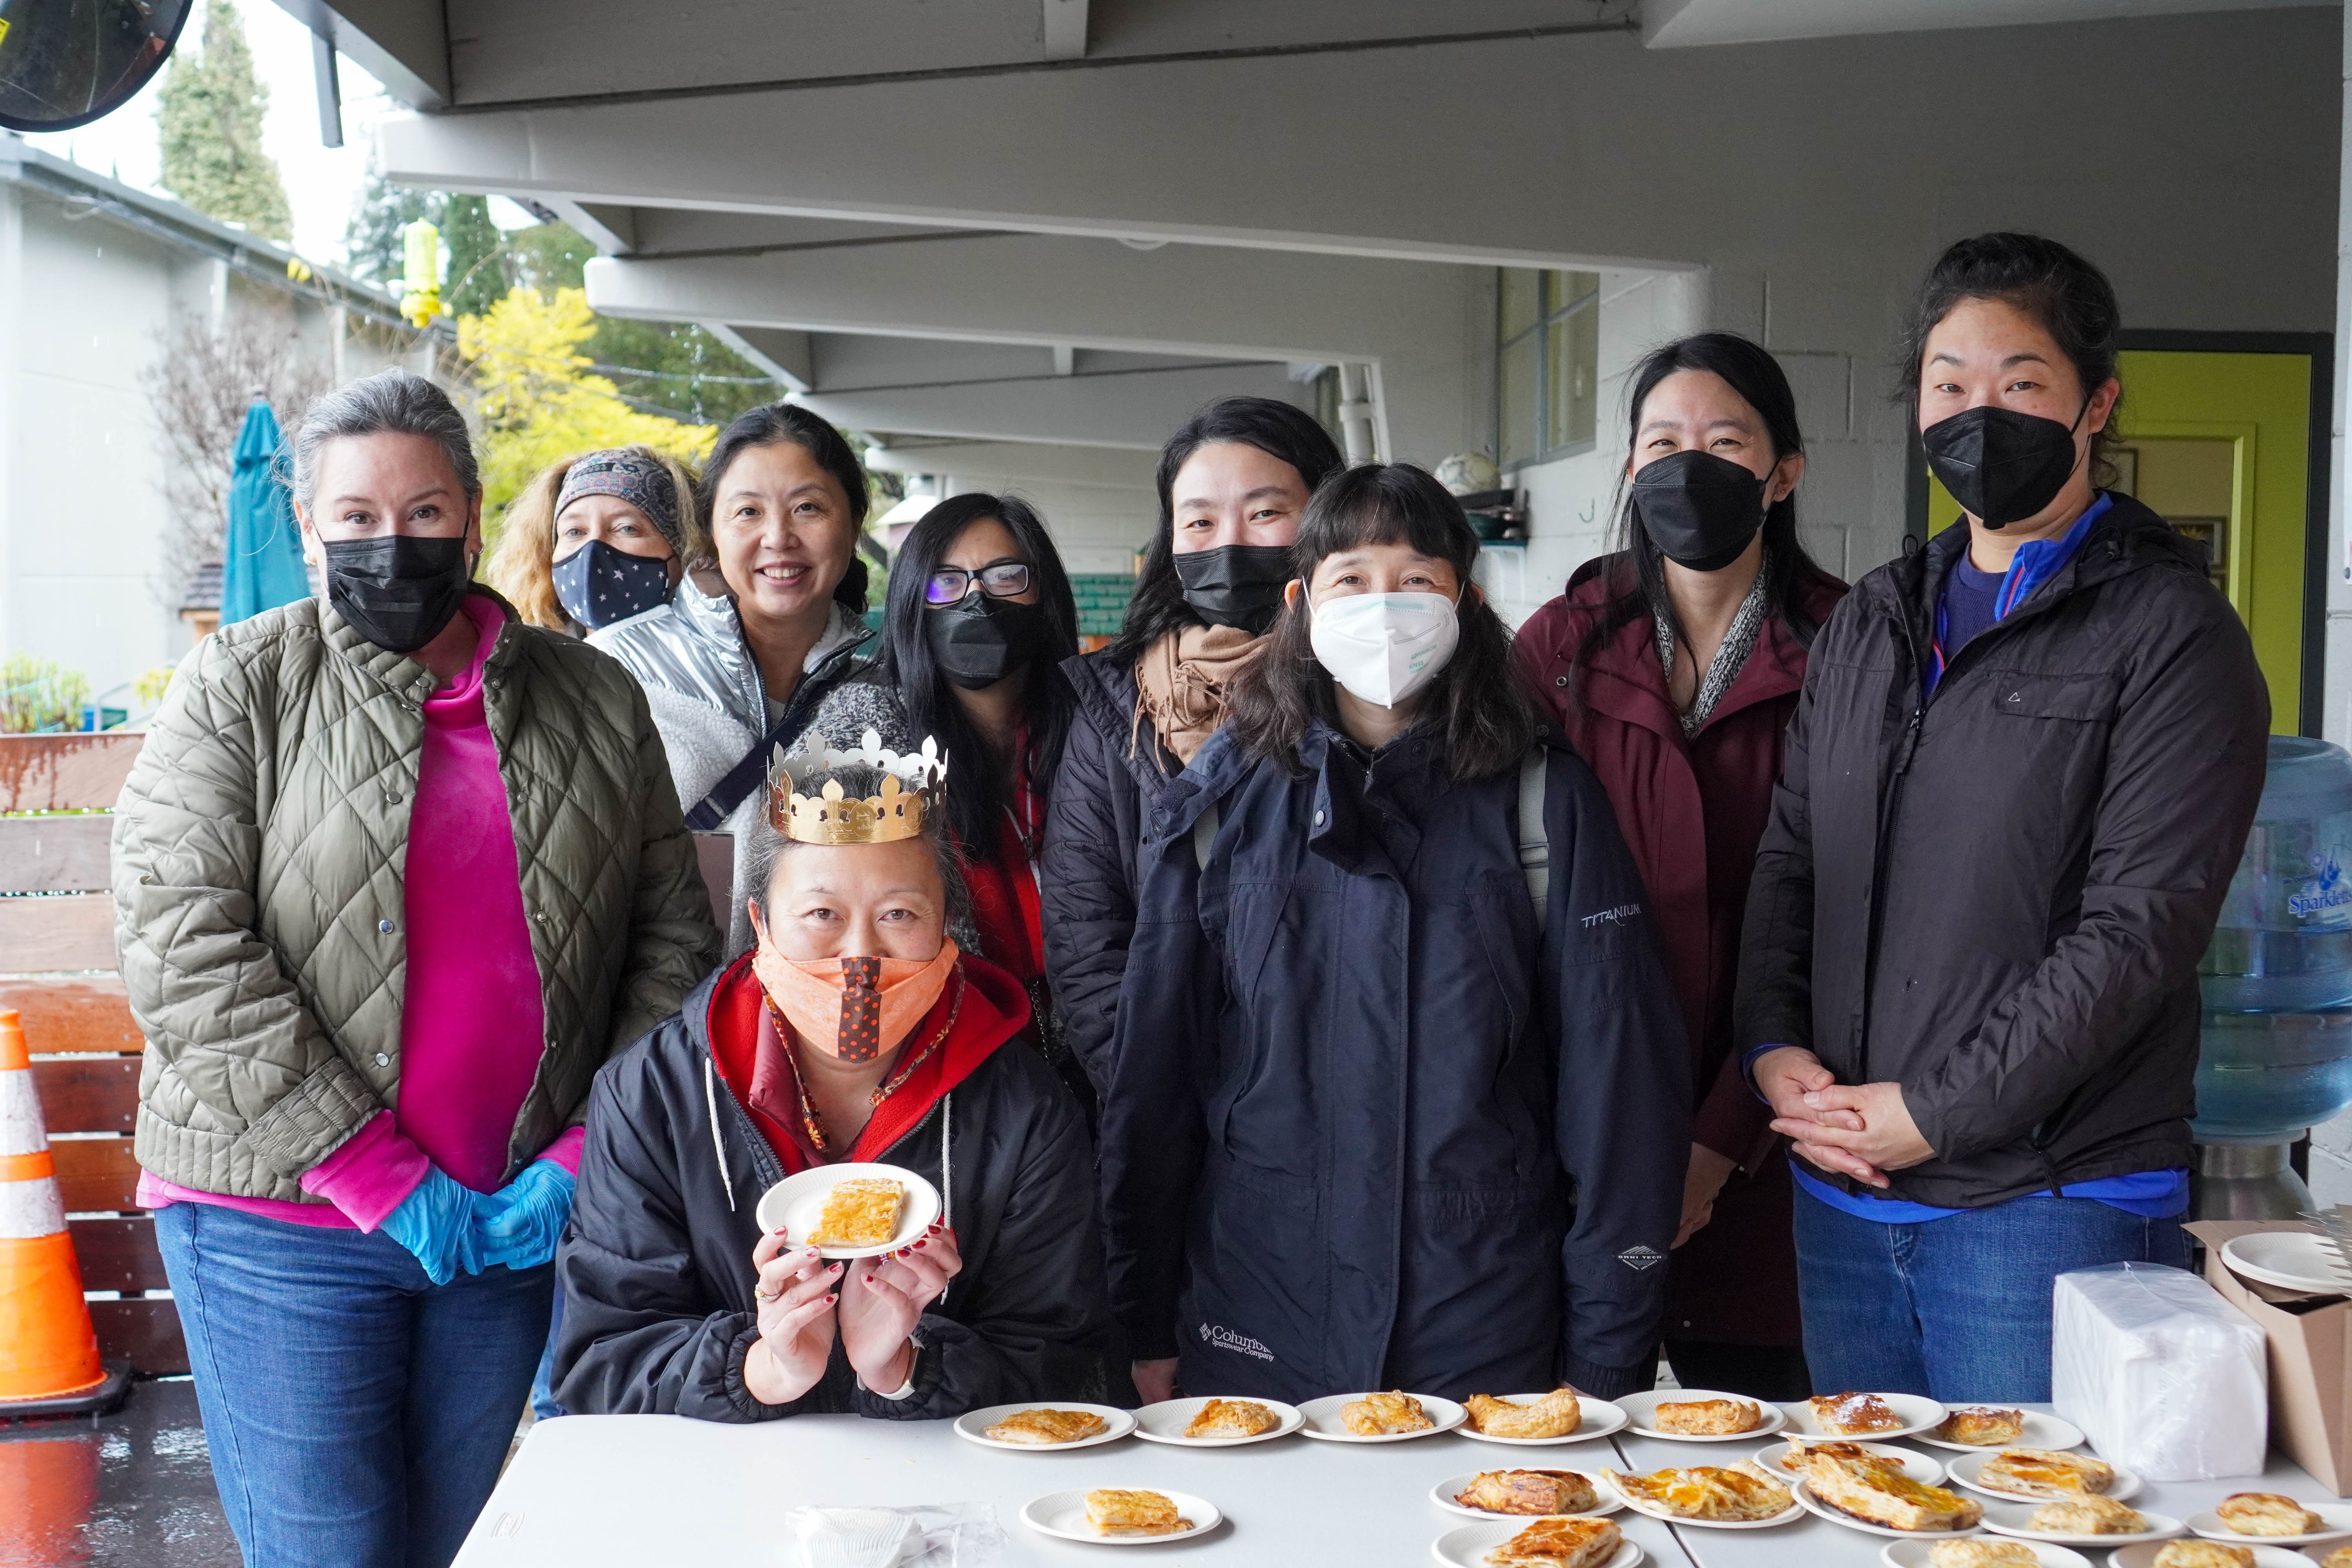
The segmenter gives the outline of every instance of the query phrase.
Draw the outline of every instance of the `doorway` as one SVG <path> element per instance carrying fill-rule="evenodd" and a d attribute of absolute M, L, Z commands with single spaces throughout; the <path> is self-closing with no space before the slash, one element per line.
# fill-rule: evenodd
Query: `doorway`
<path fill-rule="evenodd" d="M 2116 489 L 2142 500 L 2185 534 L 2209 545 L 2210 575 L 2246 623 L 2271 694 L 2273 732 L 2318 735 L 2321 722 L 2327 552 L 2327 483 L 2332 384 L 2331 340 L 2325 334 L 2168 332 L 2126 332 L 2118 369 L 2125 389 Z M 1915 438 L 1911 530 L 1922 539 L 1958 520 L 1959 506 L 1925 469 Z"/>

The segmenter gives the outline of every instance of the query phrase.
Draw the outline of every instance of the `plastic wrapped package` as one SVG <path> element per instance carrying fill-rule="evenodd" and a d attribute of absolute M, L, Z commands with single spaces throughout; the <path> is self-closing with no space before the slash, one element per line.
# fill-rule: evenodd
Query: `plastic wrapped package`
<path fill-rule="evenodd" d="M 784 1568 L 992 1568 L 1002 1556 L 1006 1540 L 991 1504 L 976 1502 L 901 1508 L 793 1508 L 783 1516 L 788 1544 L 783 1560 Z"/>
<path fill-rule="evenodd" d="M 2200 1279 L 2183 1270 L 2153 1264 L 2126 1263 L 2062 1274 L 2054 1281 L 2053 1389 L 2057 1413 L 2082 1426 L 2101 1457 L 2156 1482 L 2254 1476 L 2263 1470 L 2267 1447 L 2266 1342 L 2262 1331 Z"/>

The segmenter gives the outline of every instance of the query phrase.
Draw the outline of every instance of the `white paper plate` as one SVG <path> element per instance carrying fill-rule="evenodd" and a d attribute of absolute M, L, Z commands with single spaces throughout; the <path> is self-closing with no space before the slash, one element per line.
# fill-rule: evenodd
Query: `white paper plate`
<path fill-rule="evenodd" d="M 1935 1544 L 1933 1541 L 1916 1540 L 1905 1542 L 1891 1542 L 1881 1549 L 1880 1561 L 1889 1568 L 1932 1568 L 1930 1558 Z M 2094 1568 L 2091 1560 L 2071 1548 L 2042 1542 L 2024 1542 L 2037 1556 L 2039 1568 Z"/>
<path fill-rule="evenodd" d="M 1031 1454 L 1062 1452 L 1105 1444 L 1124 1438 L 1136 1429 L 1136 1415 L 1116 1407 L 1076 1402 L 1034 1400 L 982 1408 L 958 1417 L 952 1426 L 957 1435 L 981 1446 L 995 1449 Z M 1020 1411 L 1045 1408 L 1090 1412 L 1103 1417 L 1106 1424 L 1103 1433 L 1067 1443 L 1044 1445 L 1011 1443 L 985 1436 L 986 1428 Z"/>
<path fill-rule="evenodd" d="M 2221 1248 L 2225 1262 L 2237 1274 L 2277 1287 L 2319 1294 L 2352 1295 L 2352 1273 L 2331 1244 L 2318 1234 L 2308 1231 L 2258 1232 L 2231 1238 Z"/>
<path fill-rule="evenodd" d="M 1454 1500 L 1455 1494 L 1467 1488 L 1480 1472 L 1472 1470 L 1438 1482 L 1431 1490 L 1430 1499 L 1441 1510 L 1475 1519 L 1492 1521 L 1517 1519 L 1523 1521 L 1538 1516 L 1502 1513 L 1466 1506 Z M 1585 1477 L 1596 1491 L 1597 1504 L 1590 1510 L 1576 1510 L 1567 1517 L 1601 1517 L 1619 1511 L 1625 1506 L 1623 1500 L 1596 1471 L 1575 1471 Z M 1530 1466 L 1511 1468 L 1567 1468 L 1559 1466 L 1540 1467 Z"/>
<path fill-rule="evenodd" d="M 2260 1544 L 2291 1547 L 2325 1542 L 2335 1543 L 2352 1534 L 2352 1505 L 2313 1502 L 2297 1499 L 2305 1509 L 2321 1516 L 2327 1525 L 2319 1531 L 2290 1536 L 2252 1536 L 2231 1531 L 2210 1509 L 2189 1516 L 2186 1523 L 2191 1534 L 2242 1547 Z"/>
<path fill-rule="evenodd" d="M 1677 1527 L 1726 1530 L 1756 1530 L 1774 1528 L 1794 1522 L 1805 1517 L 1806 1509 L 1793 1499 L 1788 1510 L 1765 1520 L 1721 1521 L 1696 1519 L 1672 1513 L 1622 1491 L 1603 1476 L 1598 1479 L 1619 1496 L 1629 1510 Z"/>
<path fill-rule="evenodd" d="M 1531 1520 L 1522 1518 L 1514 1522 L 1483 1522 L 1461 1526 L 1447 1531 L 1433 1542 L 1431 1551 L 1437 1561 L 1453 1568 L 1486 1568 L 1486 1554 L 1517 1534 Z M 1601 1568 L 1633 1568 L 1646 1559 L 1641 1545 L 1628 1538 Z"/>
<path fill-rule="evenodd" d="M 1749 1441 L 1776 1433 L 1787 1424 L 1787 1415 L 1777 1406 L 1766 1401 L 1748 1400 L 1761 1410 L 1763 1419 L 1758 1426 L 1738 1434 L 1695 1436 L 1660 1431 L 1650 1425 L 1658 1405 L 1745 1397 L 1715 1391 L 1702 1390 L 1653 1390 L 1624 1395 L 1614 1402 L 1627 1413 L 1631 1430 L 1636 1435 L 1671 1441 L 1709 1443 Z"/>
<path fill-rule="evenodd" d="M 1194 1437 L 1183 1436 L 1186 1426 L 1210 1401 L 1206 1396 L 1176 1399 L 1148 1405 L 1135 1412 L 1135 1436 L 1144 1440 L 1179 1446 L 1223 1447 L 1272 1440 L 1298 1431 L 1306 1420 L 1298 1407 L 1269 1399 L 1255 1400 L 1278 1417 L 1277 1425 L 1265 1432 L 1247 1436 Z"/>
<path fill-rule="evenodd" d="M 2149 1528 L 2143 1532 L 2127 1535 L 2077 1534 L 2043 1531 L 2032 1528 L 2026 1522 L 2043 1503 L 1993 1504 L 1986 1506 L 1985 1529 L 1991 1532 L 2021 1539 L 2089 1548 L 2113 1548 L 2149 1542 L 2159 1542 L 2187 1533 L 2185 1524 L 2179 1520 L 2144 1510 L 2139 1510 Z"/>
<path fill-rule="evenodd" d="M 1946 1477 L 1946 1466 L 1929 1457 L 1909 1450 L 1877 1442 L 1865 1442 L 1855 1445 L 1868 1453 L 1900 1463 L 1906 1476 L 1923 1485 L 1940 1485 Z M 1759 1450 L 1753 1458 L 1763 1468 L 1786 1481 L 1803 1479 L 1802 1475 L 1790 1468 L 1787 1461 L 1794 1456 L 1791 1448 L 1784 1444 Z"/>
<path fill-rule="evenodd" d="M 1157 1535 L 1100 1535 L 1087 1522 L 1085 1505 L 1087 1493 L 1088 1489 L 1057 1492 L 1035 1499 L 1023 1508 L 1019 1516 L 1024 1523 L 1045 1534 L 1084 1543 L 1110 1546 L 1150 1545 L 1195 1538 L 1215 1528 L 1222 1519 L 1220 1510 L 1205 1499 L 1167 1488 L 1120 1487 L 1115 1489 L 1146 1489 L 1157 1491 L 1175 1503 L 1182 1519 L 1191 1522 L 1192 1528 Z"/>
<path fill-rule="evenodd" d="M 1901 1426 L 1887 1430 L 1849 1434 L 1830 1431 L 1816 1421 L 1810 1402 L 1801 1401 L 1783 1406 L 1791 1434 L 1811 1439 L 1888 1441 L 1918 1434 L 1942 1423 L 1948 1414 L 1944 1405 L 1925 1396 L 1897 1394 L 1878 1394 L 1878 1397 L 1903 1421 Z"/>
<path fill-rule="evenodd" d="M 1348 1403 L 1363 1398 L 1364 1394 L 1349 1394 L 1326 1396 L 1307 1402 L 1298 1407 L 1304 1417 L 1302 1435 L 1318 1440 L 1351 1443 L 1390 1443 L 1433 1436 L 1458 1428 L 1467 1416 L 1464 1406 L 1453 1401 L 1429 1394 L 1415 1394 L 1433 1426 L 1410 1432 L 1364 1436 L 1349 1432 L 1342 1423 L 1341 1410 Z"/>
<path fill-rule="evenodd" d="M 1955 1451 L 1982 1453 L 2007 1447 L 2032 1447 L 2062 1451 L 2083 1446 L 2087 1438 L 2079 1427 L 2053 1414 L 2025 1410 L 2020 1436 L 2012 1441 L 1994 1444 L 1969 1444 L 1957 1442 L 1925 1432 L 1914 1435 L 1914 1441 Z M 1980 1405 L 1948 1407 L 1952 1410 L 1988 1407 Z M 2015 1408 L 2011 1406 L 1990 1406 L 1996 1408 Z"/>
<path fill-rule="evenodd" d="M 820 1252 L 824 1258 L 847 1259 L 874 1257 L 908 1246 L 921 1237 L 942 1212 L 940 1192 L 926 1178 L 904 1168 L 882 1163 L 850 1163 L 810 1168 L 772 1185 L 760 1199 L 755 1215 L 764 1234 L 784 1227 L 789 1239 L 802 1246 L 818 1226 L 825 1195 L 839 1182 L 859 1177 L 889 1178 L 902 1183 L 906 1189 L 898 1231 L 887 1243 L 862 1247 L 823 1247 Z"/>
<path fill-rule="evenodd" d="M 1563 1436 L 1549 1438 L 1512 1438 L 1481 1433 L 1466 1423 L 1457 1429 L 1460 1436 L 1483 1442 L 1516 1447 L 1539 1447 L 1576 1443 L 1608 1436 L 1624 1427 L 1630 1419 L 1626 1411 L 1616 1404 L 1580 1394 L 1580 1422 L 1576 1430 Z M 1528 1405 L 1545 1396 L 1537 1394 L 1515 1394 L 1496 1396 L 1512 1405 Z"/>
<path fill-rule="evenodd" d="M 2037 1504 L 2057 1500 L 2047 1498 L 2032 1498 L 1984 1484 L 1979 1478 L 1982 1467 L 1997 1456 L 1997 1452 L 1969 1454 L 1951 1462 L 1948 1471 L 1951 1479 L 1959 1485 L 1982 1495 L 2006 1501 L 2031 1500 Z M 2142 1483 L 2137 1474 L 2120 1466 L 2112 1466 L 2114 1479 L 2102 1495 L 2119 1502 L 2126 1502 L 2139 1492 Z"/>
<path fill-rule="evenodd" d="M 2264 1544 L 2252 1538 L 2239 1538 L 2230 1543 L 2253 1551 L 2256 1568 L 2309 1568 L 2312 1559 L 2287 1548 Z M 2147 1543 L 2120 1548 L 2109 1555 L 2110 1568 L 2151 1568 L 2162 1548 L 2162 1543 Z"/>

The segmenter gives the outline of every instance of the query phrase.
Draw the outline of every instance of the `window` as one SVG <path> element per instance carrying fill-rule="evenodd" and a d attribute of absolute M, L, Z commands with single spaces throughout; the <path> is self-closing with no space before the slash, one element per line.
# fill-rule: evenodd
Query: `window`
<path fill-rule="evenodd" d="M 1591 448 L 1595 441 L 1598 370 L 1598 274 L 1505 268 L 1499 271 L 1497 331 L 1497 463 L 1502 469 Z"/>

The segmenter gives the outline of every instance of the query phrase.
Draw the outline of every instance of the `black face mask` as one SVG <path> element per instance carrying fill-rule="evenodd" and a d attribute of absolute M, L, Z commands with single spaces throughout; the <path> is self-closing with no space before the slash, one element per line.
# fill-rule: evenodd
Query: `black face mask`
<path fill-rule="evenodd" d="M 1281 605 L 1284 587 L 1293 575 L 1289 546 L 1230 545 L 1208 550 L 1175 553 L 1174 562 L 1185 601 L 1205 623 L 1264 635 Z"/>
<path fill-rule="evenodd" d="M 1738 463 L 1702 451 L 1684 450 L 1663 457 L 1639 468 L 1632 480 L 1634 508 L 1647 535 L 1667 558 L 1694 572 L 1714 572 L 1729 565 L 1744 552 L 1763 524 L 1765 481 Z"/>
<path fill-rule="evenodd" d="M 599 540 L 591 540 L 552 566 L 553 587 L 560 605 L 574 622 L 594 630 L 661 605 L 667 599 L 669 561 L 631 554 Z"/>
<path fill-rule="evenodd" d="M 1027 666 L 1034 658 L 1045 633 L 1043 605 L 993 598 L 974 592 L 954 606 L 925 609 L 925 632 L 929 649 L 942 674 L 954 685 L 971 690 L 990 686 Z"/>
<path fill-rule="evenodd" d="M 398 536 L 321 542 L 330 604 L 369 641 L 395 653 L 409 654 L 431 641 L 457 612 L 467 588 L 469 568 L 464 538 Z"/>
<path fill-rule="evenodd" d="M 2054 420 L 1994 405 L 1979 405 L 1944 419 L 1921 433 L 1922 447 L 1932 472 L 1964 510 L 1995 531 L 2034 516 L 2053 503 L 2078 465 L 2073 426 L 2063 426 Z"/>

